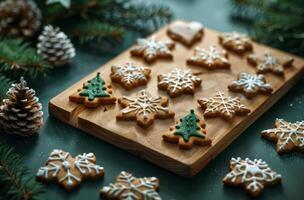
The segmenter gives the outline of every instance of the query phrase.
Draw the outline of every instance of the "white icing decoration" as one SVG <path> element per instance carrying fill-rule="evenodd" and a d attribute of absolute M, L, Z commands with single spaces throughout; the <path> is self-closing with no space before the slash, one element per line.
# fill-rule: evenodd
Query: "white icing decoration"
<path fill-rule="evenodd" d="M 258 70 L 264 71 L 268 69 L 269 69 L 279 72 L 283 72 L 284 70 L 283 66 L 279 63 L 277 58 L 272 55 L 271 53 L 267 52 L 264 54 L 264 58 L 262 62 L 262 64 L 261 62 L 258 66 Z"/>
<path fill-rule="evenodd" d="M 79 182 L 81 181 L 80 177 L 75 176 L 71 171 L 71 166 L 69 162 L 68 161 L 64 161 L 62 164 L 63 168 L 66 172 L 66 175 L 60 179 L 59 178 L 59 182 L 65 182 L 63 181 L 67 180 L 67 186 L 71 187 L 72 185 L 73 187 L 74 181 Z"/>
<path fill-rule="evenodd" d="M 113 76 L 118 77 L 121 79 L 121 82 L 125 82 L 128 84 L 133 84 L 137 82 L 135 81 L 142 80 L 147 81 L 147 77 L 145 75 L 145 71 L 149 68 L 145 67 L 136 66 L 131 63 L 126 63 L 126 64 L 122 66 L 118 65 L 113 66 L 114 73 Z"/>
<path fill-rule="evenodd" d="M 76 158 L 75 163 L 75 167 L 83 174 L 89 173 L 90 174 L 95 171 L 96 174 L 99 174 L 100 171 L 104 170 L 104 168 L 99 166 L 93 163 L 95 158 L 94 154 L 92 153 L 87 153 L 89 154 L 83 153 L 82 155 L 78 155 Z M 94 175 L 93 173 L 92 175 Z"/>
<path fill-rule="evenodd" d="M 241 73 L 239 78 L 238 80 L 233 82 L 232 85 L 233 86 L 241 87 L 246 92 L 253 92 L 257 90 L 264 90 L 262 91 L 272 90 L 271 84 L 265 83 L 264 76 L 260 74 L 261 75 L 253 75 L 245 73 Z"/>
<path fill-rule="evenodd" d="M 234 31 L 232 32 L 227 32 L 222 34 L 223 41 L 224 45 L 226 43 L 231 43 L 231 42 L 236 44 L 237 45 L 237 49 L 243 49 L 245 44 L 250 42 L 250 41 L 249 37 L 245 34 L 239 33 Z"/>
<path fill-rule="evenodd" d="M 59 172 L 61 167 L 60 165 L 56 165 L 55 163 L 49 163 L 49 166 L 41 167 L 38 171 L 36 175 L 39 177 L 49 178 L 48 177 L 50 173 L 51 178 L 52 177 L 53 177 L 57 176 L 58 172 Z"/>

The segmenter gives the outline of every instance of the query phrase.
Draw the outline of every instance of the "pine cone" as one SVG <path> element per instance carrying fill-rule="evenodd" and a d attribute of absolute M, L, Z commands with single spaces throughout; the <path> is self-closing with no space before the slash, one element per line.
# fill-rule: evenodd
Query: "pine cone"
<path fill-rule="evenodd" d="M 60 66 L 66 64 L 76 55 L 74 47 L 69 38 L 62 32 L 61 32 L 59 28 L 52 28 L 54 27 L 50 25 L 46 25 L 42 33 L 39 37 L 39 42 L 37 45 L 37 53 L 41 55 L 45 60 L 52 64 L 56 66 Z"/>
<path fill-rule="evenodd" d="M 4 130 L 9 134 L 15 134 L 23 136 L 31 136 L 36 134 L 40 128 L 43 122 L 43 117 L 42 106 L 40 102 L 39 104 L 39 99 L 35 95 L 35 90 L 28 88 L 25 80 L 21 76 L 20 83 L 16 84 L 12 84 L 12 87 L 8 90 L 7 94 L 8 98 L 3 100 L 3 104 L 0 108 L 0 122 Z"/>
<path fill-rule="evenodd" d="M 0 36 L 15 36 L 27 38 L 32 36 L 39 28 L 41 24 L 41 13 L 39 9 L 36 5 L 32 0 L 7 0 L 0 3 Z"/>

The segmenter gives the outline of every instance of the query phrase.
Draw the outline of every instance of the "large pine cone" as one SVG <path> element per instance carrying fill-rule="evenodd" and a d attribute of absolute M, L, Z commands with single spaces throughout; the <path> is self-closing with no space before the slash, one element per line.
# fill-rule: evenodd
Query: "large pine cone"
<path fill-rule="evenodd" d="M 36 134 L 40 128 L 43 122 L 43 117 L 42 106 L 40 102 L 39 104 L 39 99 L 35 95 L 35 91 L 27 86 L 26 81 L 21 76 L 20 83 L 16 84 L 12 84 L 12 86 L 7 93 L 8 99 L 3 99 L 3 104 L 0 108 L 0 122 L 4 130 L 9 134 L 15 134 L 23 136 L 31 136 Z"/>
<path fill-rule="evenodd" d="M 17 36 L 27 38 L 32 36 L 39 28 L 41 24 L 41 13 L 39 9 L 36 5 L 32 0 L 6 0 L 0 4 L 0 36 Z"/>

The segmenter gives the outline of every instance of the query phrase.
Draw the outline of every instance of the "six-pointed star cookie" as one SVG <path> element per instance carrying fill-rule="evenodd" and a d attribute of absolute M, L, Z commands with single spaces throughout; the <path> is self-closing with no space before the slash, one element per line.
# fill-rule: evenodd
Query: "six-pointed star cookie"
<path fill-rule="evenodd" d="M 164 97 L 152 97 L 146 90 L 142 90 L 137 97 L 131 98 L 125 96 L 118 101 L 123 108 L 121 113 L 116 116 L 117 120 L 136 120 L 138 125 L 143 128 L 148 128 L 153 122 L 155 118 L 162 119 L 170 118 L 174 117 L 174 112 L 170 111 L 168 107 L 169 102 L 168 98 Z"/>
<path fill-rule="evenodd" d="M 253 75 L 246 73 L 241 73 L 238 78 L 238 79 L 228 86 L 229 89 L 234 92 L 242 92 L 247 98 L 251 98 L 255 96 L 259 93 L 266 94 L 270 94 L 273 90 L 270 84 L 266 83 L 264 76 L 260 74 L 258 75 Z"/>
<path fill-rule="evenodd" d="M 263 58 L 259 58 L 257 55 L 253 54 L 249 55 L 247 58 L 248 62 L 253 65 L 257 67 L 257 73 L 261 73 L 263 74 L 269 72 L 271 72 L 280 75 L 284 75 L 284 68 L 292 66 L 294 59 L 291 57 L 286 57 L 281 60 L 283 61 L 281 61 L 270 53 L 268 52 L 266 52 Z"/>
<path fill-rule="evenodd" d="M 173 56 L 170 50 L 174 48 L 175 44 L 171 41 L 165 40 L 167 41 L 158 41 L 157 42 L 155 34 L 149 39 L 142 39 L 142 38 L 137 40 L 137 44 L 130 51 L 133 56 L 143 57 L 147 63 L 148 61 L 149 63 L 154 61 L 158 58 L 172 59 L 174 57 Z"/>
<path fill-rule="evenodd" d="M 219 50 L 216 45 L 210 45 L 207 49 L 196 47 L 194 52 L 194 56 L 187 60 L 187 63 L 192 65 L 196 65 L 204 67 L 208 69 L 215 69 L 220 68 L 225 69 L 230 68 L 230 64 L 228 60 L 227 61 L 228 56 L 227 52 L 224 50 Z"/>
<path fill-rule="evenodd" d="M 277 143 L 277 152 L 281 154 L 282 153 L 286 153 L 290 152 L 294 150 L 301 152 L 304 152 L 304 121 L 297 122 L 293 123 L 288 122 L 282 119 L 276 119 L 275 126 L 275 128 L 262 131 L 262 136 L 267 139 L 278 142 Z"/>
<path fill-rule="evenodd" d="M 253 48 L 250 39 L 247 35 L 241 33 L 235 32 L 229 32 L 219 35 L 219 39 L 220 43 L 223 47 L 227 49 L 235 52 L 239 54 L 243 54 L 244 53 L 252 50 Z"/>
<path fill-rule="evenodd" d="M 198 102 L 205 111 L 204 112 L 204 116 L 207 117 L 221 117 L 226 120 L 230 120 L 231 119 L 236 115 L 247 115 L 250 111 L 249 109 L 242 104 L 241 103 L 239 98 L 237 97 L 226 97 L 223 92 L 219 92 L 214 96 L 216 97 L 208 98 L 202 98 L 198 100 Z"/>
<path fill-rule="evenodd" d="M 158 88 L 160 89 L 167 90 L 168 93 L 170 97 L 175 97 L 184 93 L 187 94 L 193 94 L 195 90 L 195 88 L 199 86 L 201 83 L 201 79 L 193 74 L 191 70 L 190 69 L 186 70 L 175 68 L 170 73 L 158 75 Z"/>
<path fill-rule="evenodd" d="M 277 173 L 270 168 L 264 160 L 258 159 L 250 160 L 248 157 L 244 160 L 239 157 L 237 158 L 232 158 L 230 162 L 230 172 L 224 177 L 223 182 L 228 185 L 235 186 L 239 186 L 243 187 L 245 191 L 252 195 L 256 197 L 261 193 L 265 186 L 268 186 L 280 183 L 281 181 L 281 175 Z"/>

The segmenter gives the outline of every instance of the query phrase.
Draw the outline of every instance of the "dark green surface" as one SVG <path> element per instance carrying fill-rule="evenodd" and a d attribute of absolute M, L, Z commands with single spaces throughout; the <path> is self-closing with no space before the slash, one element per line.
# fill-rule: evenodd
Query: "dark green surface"
<path fill-rule="evenodd" d="M 54 70 L 48 79 L 32 86 L 36 89 L 38 95 L 44 106 L 44 114 L 45 123 L 37 139 L 23 139 L 12 137 L 4 137 L 7 142 L 25 156 L 25 163 L 30 166 L 33 173 L 45 162 L 49 153 L 56 148 L 64 149 L 74 155 L 85 152 L 94 152 L 98 158 L 98 163 L 105 167 L 106 175 L 103 180 L 92 182 L 84 182 L 79 189 L 68 193 L 55 184 L 47 184 L 47 199 L 51 200 L 72 199 L 100 199 L 98 192 L 101 187 L 113 181 L 118 173 L 122 170 L 128 171 L 139 177 L 144 176 L 154 176 L 159 177 L 161 181 L 160 194 L 164 200 L 178 200 L 225 199 L 229 200 L 242 199 L 250 199 L 240 188 L 223 187 L 222 179 L 228 170 L 228 164 L 231 157 L 263 158 L 273 169 L 282 174 L 283 178 L 283 185 L 270 188 L 266 188 L 259 199 L 289 199 L 296 200 L 304 199 L 304 156 L 297 153 L 280 156 L 276 153 L 274 144 L 260 138 L 259 134 L 261 130 L 273 127 L 275 118 L 279 117 L 290 121 L 303 120 L 304 110 L 304 83 L 303 79 L 276 104 L 249 128 L 201 172 L 197 176 L 188 179 L 182 178 L 139 158 L 56 120 L 48 116 L 47 105 L 50 99 L 119 53 L 120 52 L 106 53 L 96 49 L 78 49 L 78 55 L 70 67 Z M 222 31 L 230 31 L 235 30 L 246 31 L 229 19 L 229 3 L 224 0 L 168 0 L 164 3 L 170 5 L 177 18 L 200 21 L 208 27 Z M 133 41 L 129 41 L 118 49 L 122 50 L 131 45 Z M 163 0 L 155 0 L 152 2 L 164 2 Z"/>

